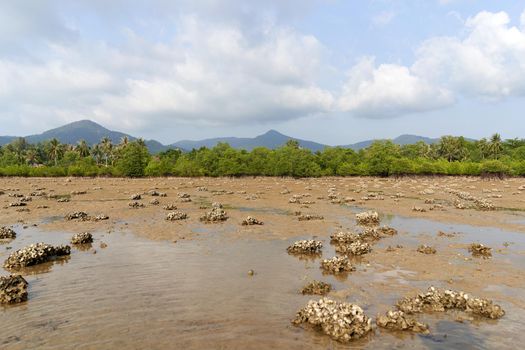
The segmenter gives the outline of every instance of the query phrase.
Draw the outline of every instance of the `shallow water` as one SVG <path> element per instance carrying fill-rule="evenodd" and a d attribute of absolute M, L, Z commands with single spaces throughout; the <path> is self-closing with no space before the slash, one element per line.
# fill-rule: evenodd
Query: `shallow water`
<path fill-rule="evenodd" d="M 375 285 L 379 282 L 415 283 L 406 280 L 412 271 L 395 269 L 379 272 L 372 266 L 359 265 L 358 270 L 347 276 L 322 275 L 318 259 L 302 259 L 286 254 L 286 247 L 295 240 L 260 240 L 229 238 L 224 234 L 236 228 L 232 224 L 200 225 L 190 228 L 200 234 L 199 239 L 174 243 L 146 240 L 126 232 L 94 233 L 96 254 L 87 247 L 73 248 L 70 258 L 27 269 L 22 272 L 30 284 L 28 303 L 0 308 L 0 348 L 5 349 L 103 349 L 122 348 L 130 349 L 209 348 L 277 348 L 300 349 L 355 348 L 514 348 L 525 341 L 522 327 L 525 311 L 507 303 L 501 303 L 508 312 L 503 319 L 496 321 L 478 320 L 462 323 L 455 322 L 454 312 L 420 316 L 431 325 L 432 335 L 426 336 L 377 330 L 366 338 L 347 345 L 339 344 L 314 331 L 292 326 L 290 321 L 298 310 L 310 299 L 319 297 L 305 296 L 297 293 L 307 280 L 320 279 L 332 283 L 336 291 L 351 288 L 352 292 L 345 300 L 362 305 L 370 317 L 402 297 L 402 292 L 386 294 Z M 507 241 L 515 242 L 504 257 L 513 265 L 522 266 L 525 235 L 489 228 L 442 224 L 430 221 L 393 216 L 385 220 L 400 231 L 400 235 L 380 241 L 380 245 L 417 242 L 418 235 L 437 231 L 462 232 L 451 241 L 465 242 L 480 241 L 497 246 Z M 36 227 L 22 228 L 17 226 L 18 239 L 0 246 L 0 260 L 4 260 L 11 251 L 35 242 L 65 244 L 74 232 L 42 232 Z M 488 290 L 497 290 L 525 301 L 525 290 L 487 284 Z M 324 238 L 323 258 L 335 255 L 328 239 Z M 249 269 L 255 270 L 255 277 L 247 274 Z M 100 242 L 108 243 L 107 248 L 101 249 Z M 419 288 L 429 286 L 425 280 Z"/>

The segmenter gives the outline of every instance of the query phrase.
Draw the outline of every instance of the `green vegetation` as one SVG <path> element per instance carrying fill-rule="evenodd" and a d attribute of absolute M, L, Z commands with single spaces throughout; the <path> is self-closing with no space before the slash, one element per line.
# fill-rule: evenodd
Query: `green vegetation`
<path fill-rule="evenodd" d="M 414 144 L 399 146 L 390 141 L 377 141 L 368 147 L 359 151 L 337 147 L 328 148 L 316 153 L 300 147 L 297 141 L 291 140 L 281 147 L 274 150 L 261 147 L 248 151 L 235 149 L 224 143 L 220 143 L 211 149 L 203 147 L 186 153 L 173 149 L 151 156 L 143 140 L 130 141 L 125 137 L 115 146 L 107 137 L 91 147 L 84 140 L 75 145 L 62 144 L 56 139 L 33 145 L 20 138 L 0 148 L 0 176 L 126 176 L 131 177 L 154 176 L 291 176 L 296 177 L 343 176 L 457 175 L 525 176 L 525 139 L 502 140 L 497 133 L 489 139 L 469 141 L 461 137 L 443 136 L 439 142 L 431 145 L 420 142 Z"/>

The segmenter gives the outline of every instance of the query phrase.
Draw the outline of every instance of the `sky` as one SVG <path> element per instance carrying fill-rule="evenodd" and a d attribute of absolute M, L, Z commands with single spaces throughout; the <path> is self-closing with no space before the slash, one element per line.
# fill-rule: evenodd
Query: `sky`
<path fill-rule="evenodd" d="M 363 0 L 359 1 L 337 0 L 76 0 L 0 0 L 0 135 L 25 135 L 37 133 L 77 120 L 90 119 L 111 129 L 167 143 L 179 140 L 226 136 L 252 137 L 271 129 L 296 137 L 332 145 L 347 144 L 373 138 L 392 138 L 402 134 L 416 134 L 431 137 L 456 134 L 479 139 L 499 131 L 504 138 L 525 137 L 525 3 L 520 0 Z"/>

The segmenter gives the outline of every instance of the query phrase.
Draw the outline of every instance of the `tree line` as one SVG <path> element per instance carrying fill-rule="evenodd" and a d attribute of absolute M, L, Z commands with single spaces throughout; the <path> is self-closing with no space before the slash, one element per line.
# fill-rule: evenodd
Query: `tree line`
<path fill-rule="evenodd" d="M 211 148 L 204 147 L 186 152 L 173 148 L 152 156 L 148 151 L 145 142 L 141 139 L 131 141 L 125 137 L 116 145 L 108 138 L 104 138 L 98 143 L 90 146 L 85 140 L 73 145 L 60 143 L 56 138 L 36 144 L 30 144 L 22 137 L 0 148 L 0 176 L 123 176 L 132 177 L 155 176 L 280 176 L 306 177 L 329 176 L 391 176 L 414 175 L 470 175 L 525 176 L 525 139 L 514 139 L 502 140 L 498 133 L 487 139 L 471 141 L 463 137 L 443 136 L 438 142 L 431 144 L 422 142 L 406 145 L 398 145 L 388 140 L 375 141 L 370 146 L 358 151 L 339 147 L 328 147 L 321 151 L 313 152 L 300 146 L 297 141 L 291 140 L 277 149 L 258 147 L 250 151 L 235 149 L 222 142 Z"/>

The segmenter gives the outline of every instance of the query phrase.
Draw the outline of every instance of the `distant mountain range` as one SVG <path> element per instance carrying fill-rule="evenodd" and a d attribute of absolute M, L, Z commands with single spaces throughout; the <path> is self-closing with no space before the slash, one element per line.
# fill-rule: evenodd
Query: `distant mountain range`
<path fill-rule="evenodd" d="M 280 133 L 274 130 L 271 130 L 261 135 L 251 138 L 228 137 L 207 139 L 196 141 L 186 140 L 182 140 L 169 145 L 164 145 L 156 140 L 149 140 L 145 141 L 148 148 L 151 153 L 157 153 L 172 148 L 177 148 L 185 150 L 197 149 L 201 147 L 206 147 L 210 148 L 221 142 L 225 142 L 236 148 L 250 150 L 256 147 L 264 147 L 273 149 L 283 145 L 290 139 L 298 141 L 301 147 L 309 149 L 313 151 L 319 151 L 329 146 L 311 141 L 294 138 Z M 106 137 L 110 138 L 113 143 L 119 143 L 123 137 L 127 137 L 130 141 L 138 139 L 136 137 L 117 131 L 112 131 L 90 120 L 81 120 L 35 135 L 30 135 L 25 137 L 26 141 L 30 143 L 36 143 L 55 138 L 64 143 L 75 144 L 81 140 L 85 140 L 88 144 L 92 145 L 99 142 L 102 138 Z M 437 142 L 439 140 L 415 135 L 402 135 L 392 140 L 395 143 L 400 145 L 411 144 L 421 141 L 429 144 Z M 375 140 L 369 140 L 342 146 L 341 147 L 357 150 L 368 147 Z M 0 145 L 7 144 L 17 138 L 17 136 L 0 136 Z"/>

